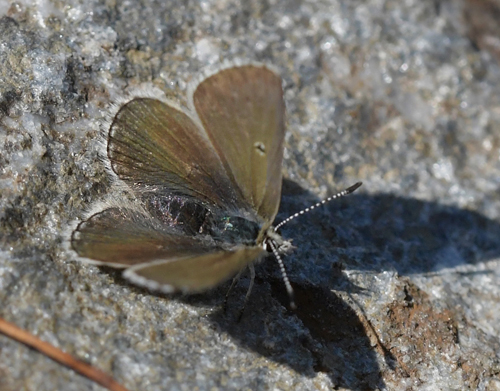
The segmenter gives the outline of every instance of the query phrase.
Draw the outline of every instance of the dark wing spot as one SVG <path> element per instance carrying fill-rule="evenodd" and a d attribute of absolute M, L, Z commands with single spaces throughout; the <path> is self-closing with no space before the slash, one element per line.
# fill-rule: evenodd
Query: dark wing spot
<path fill-rule="evenodd" d="M 254 143 L 254 147 L 256 148 L 257 153 L 258 153 L 263 156 L 264 156 L 266 152 L 264 143 L 258 141 Z"/>

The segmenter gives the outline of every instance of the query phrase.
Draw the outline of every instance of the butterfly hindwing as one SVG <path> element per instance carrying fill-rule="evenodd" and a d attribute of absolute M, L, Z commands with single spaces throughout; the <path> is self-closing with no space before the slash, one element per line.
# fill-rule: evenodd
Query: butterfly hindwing
<path fill-rule="evenodd" d="M 149 216 L 145 212 L 130 209 L 113 207 L 96 213 L 80 224 L 73 232 L 71 238 L 71 247 L 77 252 L 80 257 L 87 258 L 95 263 L 115 267 L 127 267 L 137 264 L 146 263 L 161 258 L 165 259 L 188 255 L 193 255 L 213 250 L 214 245 L 208 237 L 198 238 L 186 235 L 174 227 L 163 225 Z"/>
<path fill-rule="evenodd" d="M 180 291 L 187 293 L 201 292 L 217 285 L 229 279 L 250 263 L 256 260 L 265 251 L 259 247 L 241 247 L 230 251 L 219 251 L 171 259 L 161 259 L 145 264 L 139 264 L 126 270 L 124 276 L 137 284 L 153 289 L 160 289 L 165 292 Z"/>

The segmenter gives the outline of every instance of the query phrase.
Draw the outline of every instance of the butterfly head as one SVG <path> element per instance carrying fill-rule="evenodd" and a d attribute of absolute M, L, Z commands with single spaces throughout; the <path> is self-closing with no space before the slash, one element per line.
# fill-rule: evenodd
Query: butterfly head
<path fill-rule="evenodd" d="M 266 230 L 264 238 L 263 245 L 264 250 L 269 252 L 273 252 L 273 246 L 279 254 L 286 254 L 291 252 L 295 248 L 292 244 L 292 240 L 287 240 L 283 238 L 280 234 L 276 232 L 275 228 L 272 226 Z"/>

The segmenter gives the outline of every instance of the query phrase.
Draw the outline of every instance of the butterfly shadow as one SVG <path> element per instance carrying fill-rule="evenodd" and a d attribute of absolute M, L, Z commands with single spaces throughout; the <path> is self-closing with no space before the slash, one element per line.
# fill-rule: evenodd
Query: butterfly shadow
<path fill-rule="evenodd" d="M 237 317 L 244 302 L 236 297 L 244 296 L 247 281 L 242 282 L 242 288 L 235 295 L 233 304 L 225 311 L 221 308 L 212 314 L 211 319 L 221 330 L 231 335 L 241 346 L 254 351 L 276 362 L 286 365 L 302 375 L 312 378 L 319 373 L 328 375 L 335 387 L 347 387 L 353 389 L 371 389 L 384 388 L 374 350 L 365 329 L 366 323 L 342 298 L 330 290 L 307 282 L 292 282 L 297 310 L 289 309 L 289 298 L 280 278 L 272 277 L 257 277 L 254 291 L 240 321 Z M 391 365 L 395 360 L 388 351 L 384 356 Z"/>
<path fill-rule="evenodd" d="M 358 389 L 384 387 L 377 355 L 382 356 L 388 367 L 394 369 L 397 365 L 391 353 L 384 347 L 361 308 L 335 293 L 341 291 L 347 294 L 364 290 L 350 282 L 342 270 L 357 270 L 362 273 L 392 270 L 403 276 L 448 272 L 457 266 L 485 262 L 500 256 L 500 224 L 478 213 L 448 205 L 385 194 L 366 194 L 359 192 L 339 200 L 286 226 L 282 233 L 285 237 L 294 239 L 295 251 L 284 260 L 295 292 L 296 310 L 289 310 L 289 300 L 277 265 L 270 257 L 257 265 L 255 285 L 241 321 L 237 320 L 249 282 L 248 276 L 244 276 L 231 294 L 227 310 L 218 309 L 209 317 L 219 329 L 231 335 L 241 345 L 275 361 L 286 365 L 298 372 L 311 377 L 320 372 L 327 374 L 336 386 Z M 318 198 L 291 181 L 285 179 L 278 221 L 316 202 Z M 195 305 L 212 304 L 215 296 L 223 299 L 228 283 L 205 295 L 197 295 L 181 299 Z"/>
<path fill-rule="evenodd" d="M 450 205 L 387 194 L 367 194 L 359 191 L 303 216 L 285 226 L 283 236 L 293 238 L 296 249 L 286 260 L 292 274 L 301 274 L 330 287 L 338 288 L 342 286 L 336 268 L 366 272 L 381 272 L 391 270 L 406 276 L 449 272 L 462 265 L 473 265 L 500 257 L 500 222 L 489 218 L 477 212 Z M 317 198 L 293 182 L 285 180 L 280 212 L 276 220 L 280 221 L 296 211 L 317 202 Z"/>

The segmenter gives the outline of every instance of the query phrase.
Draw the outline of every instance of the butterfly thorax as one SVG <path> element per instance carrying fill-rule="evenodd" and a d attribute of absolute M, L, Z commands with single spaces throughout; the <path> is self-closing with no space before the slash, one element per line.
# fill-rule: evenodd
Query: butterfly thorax
<path fill-rule="evenodd" d="M 260 226 L 258 222 L 239 216 L 215 213 L 213 222 L 210 227 L 210 235 L 217 241 L 219 241 L 225 244 L 253 246 L 257 244 L 256 242 L 260 228 Z"/>

